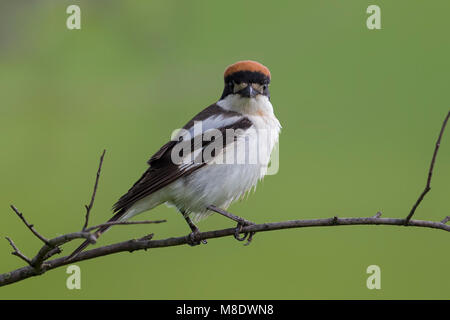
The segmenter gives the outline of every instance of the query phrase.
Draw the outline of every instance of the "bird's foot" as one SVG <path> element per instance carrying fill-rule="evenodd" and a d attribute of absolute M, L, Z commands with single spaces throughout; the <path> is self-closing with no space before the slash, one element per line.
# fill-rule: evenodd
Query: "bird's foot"
<path fill-rule="evenodd" d="M 188 236 L 188 244 L 191 246 L 196 246 L 202 244 L 207 244 L 207 243 L 206 239 L 200 240 L 198 237 L 200 233 L 201 232 L 197 229 L 194 229 Z"/>
<path fill-rule="evenodd" d="M 211 205 L 207 207 L 210 210 L 220 214 L 232 220 L 237 222 L 237 226 L 235 230 L 234 236 L 236 240 L 241 241 L 243 241 L 247 239 L 247 243 L 245 243 L 245 245 L 249 245 L 252 240 L 255 233 L 256 232 L 244 232 L 244 236 L 240 236 L 241 231 L 242 233 L 242 228 L 248 226 L 256 224 L 252 222 L 242 218 L 213 205 Z"/>
<path fill-rule="evenodd" d="M 247 242 L 243 245 L 249 245 L 251 242 L 255 233 L 256 232 L 245 232 L 242 237 L 240 234 L 242 231 L 243 227 L 247 226 L 254 225 L 254 223 L 249 221 L 242 222 L 238 222 L 237 227 L 236 227 L 234 236 L 236 240 L 241 241 L 245 241 L 247 238 Z"/>

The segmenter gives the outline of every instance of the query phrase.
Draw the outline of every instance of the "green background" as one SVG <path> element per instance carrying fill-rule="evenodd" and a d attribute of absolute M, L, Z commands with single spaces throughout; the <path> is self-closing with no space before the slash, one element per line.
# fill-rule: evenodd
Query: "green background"
<path fill-rule="evenodd" d="M 12 255 L 4 236 L 10 236 L 26 255 L 32 256 L 41 246 L 8 207 L 13 202 L 47 238 L 79 230 L 84 222 L 84 205 L 89 201 L 100 154 L 105 147 L 107 152 L 91 223 L 102 223 L 111 216 L 111 206 L 145 170 L 147 158 L 168 140 L 173 129 L 181 127 L 196 113 L 219 98 L 222 91 L 224 67 L 240 59 L 254 59 L 266 64 L 272 72 L 271 94 L 275 112 L 283 127 L 280 139 L 280 171 L 268 177 L 247 200 L 234 204 L 229 211 L 256 222 L 279 221 L 290 219 L 371 216 L 381 209 L 384 217 L 405 217 L 425 184 L 426 175 L 437 135 L 449 105 L 450 48 L 448 16 L 449 0 L 345 1 L 291 1 L 1 1 L 0 6 L 0 237 L 0 273 L 23 266 L 23 262 Z M 78 263 L 81 268 L 81 290 L 66 289 L 66 267 L 0 289 L 1 299 L 186 299 L 337 299 L 450 298 L 449 234 L 439 230 L 390 226 L 352 226 L 297 229 L 259 233 L 247 248 L 230 237 L 210 240 L 207 246 L 183 246 L 130 253 L 123 253 Z M 450 132 L 445 133 L 430 192 L 415 215 L 417 219 L 440 220 L 450 213 Z M 189 230 L 176 210 L 161 206 L 136 219 L 168 219 L 166 224 L 117 227 L 100 238 L 101 245 L 139 237 L 154 231 L 156 239 L 187 234 Z M 82 30 L 66 29 L 66 7 L 72 3 L 81 6 Z M 373 3 L 381 6 L 382 30 L 368 30 L 366 8 Z M 381 290 L 366 289 L 366 267 L 375 264 L 381 267 Z M 202 231 L 234 226 L 227 219 L 214 215 L 199 225 Z M 78 243 L 66 245 L 64 252 L 69 253 Z"/>

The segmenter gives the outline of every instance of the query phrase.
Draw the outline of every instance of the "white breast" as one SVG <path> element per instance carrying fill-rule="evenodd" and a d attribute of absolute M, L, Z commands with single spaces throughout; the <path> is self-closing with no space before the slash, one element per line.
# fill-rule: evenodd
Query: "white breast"
<path fill-rule="evenodd" d="M 255 99 L 247 99 L 231 94 L 216 104 L 227 110 L 239 112 L 253 122 L 253 126 L 240 135 L 234 143 L 229 144 L 225 150 L 226 155 L 233 147 L 236 154 L 241 158 L 245 153 L 244 162 L 237 163 L 226 161 L 224 164 L 222 155 L 216 155 L 220 160 L 215 163 L 211 163 L 187 176 L 174 182 L 167 187 L 169 196 L 168 203 L 186 212 L 190 212 L 194 221 L 202 219 L 208 215 L 207 206 L 213 205 L 226 209 L 230 204 L 245 195 L 252 187 L 256 187 L 257 183 L 266 173 L 272 151 L 278 140 L 278 136 L 281 128 L 280 124 L 273 112 L 273 108 L 266 96 L 259 96 Z M 255 150 L 253 146 L 257 146 L 257 159 L 255 159 Z"/>

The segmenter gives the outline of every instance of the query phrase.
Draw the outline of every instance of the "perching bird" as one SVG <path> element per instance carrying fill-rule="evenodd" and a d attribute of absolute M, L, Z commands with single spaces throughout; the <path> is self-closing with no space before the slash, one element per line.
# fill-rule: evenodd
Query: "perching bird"
<path fill-rule="evenodd" d="M 244 220 L 248 225 L 247 220 L 229 214 L 225 211 L 231 203 L 245 195 L 266 174 L 272 150 L 277 142 L 281 126 L 274 114 L 270 100 L 269 85 L 271 78 L 269 69 L 256 61 L 239 61 L 226 68 L 224 75 L 225 85 L 222 95 L 219 100 L 199 113 L 183 127 L 173 139 L 161 147 L 148 161 L 149 167 L 138 181 L 118 201 L 113 207 L 115 214 L 109 221 L 124 221 L 164 203 L 175 207 L 181 212 L 191 229 L 190 239 L 192 245 L 200 243 L 194 236 L 200 232 L 192 220 L 196 222 L 206 217 L 215 211 L 226 215 L 242 225 Z M 86 240 L 69 258 L 74 257 L 90 243 Z M 96 232 L 97 237 L 110 227 L 105 225 Z"/>

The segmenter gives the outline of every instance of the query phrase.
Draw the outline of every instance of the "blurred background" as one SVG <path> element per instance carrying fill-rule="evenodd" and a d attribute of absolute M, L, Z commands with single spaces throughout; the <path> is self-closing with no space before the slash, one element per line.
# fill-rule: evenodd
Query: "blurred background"
<path fill-rule="evenodd" d="M 268 66 L 272 73 L 272 104 L 283 126 L 280 142 L 280 171 L 266 179 L 247 200 L 234 204 L 229 211 L 258 223 L 293 219 L 370 216 L 381 210 L 384 217 L 404 218 L 423 189 L 436 138 L 449 106 L 450 47 L 448 17 L 449 1 L 376 0 L 381 9 L 382 30 L 366 29 L 367 7 L 375 1 L 350 0 L 346 1 L 316 0 L 284 2 L 264 1 L 0 1 L 0 238 L 0 274 L 25 265 L 12 252 L 4 237 L 9 235 L 26 255 L 32 256 L 42 245 L 8 207 L 14 203 L 47 238 L 80 230 L 84 222 L 84 205 L 89 202 L 100 153 L 108 149 L 90 225 L 105 222 L 111 215 L 111 205 L 140 177 L 150 156 L 169 139 L 173 129 L 183 126 L 193 115 L 219 98 L 223 88 L 223 71 L 227 65 L 243 59 L 254 59 Z M 359 299 L 450 299 L 449 234 L 439 230 L 383 226 L 352 226 L 297 229 L 259 233 L 248 248 L 230 237 L 210 240 L 208 244 L 195 247 L 184 246 L 118 254 L 79 263 L 81 270 L 81 290 L 66 289 L 66 267 L 0 289 L 0 299 Z M 446 132 L 436 163 L 432 189 L 416 213 L 416 219 L 439 220 L 450 214 L 450 132 Z M 136 219 L 168 219 L 166 224 L 116 227 L 101 238 L 99 246 L 153 233 L 157 239 L 185 235 L 190 231 L 176 210 L 162 206 Z M 73 3 L 81 7 L 81 30 L 66 29 L 67 7 Z M 370 264 L 381 267 L 381 290 L 368 290 L 366 269 Z M 235 226 L 223 217 L 213 216 L 198 225 L 204 231 Z M 63 247 L 66 255 L 82 241 Z"/>

